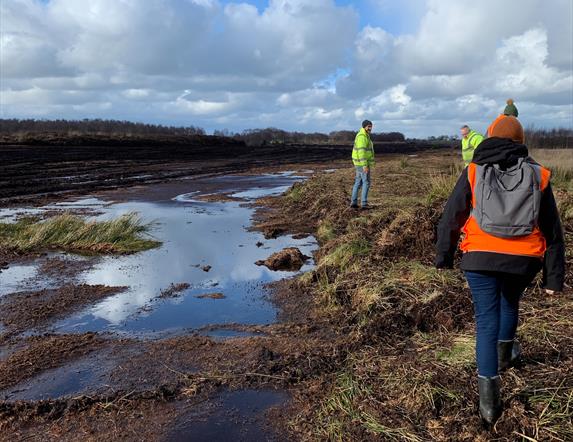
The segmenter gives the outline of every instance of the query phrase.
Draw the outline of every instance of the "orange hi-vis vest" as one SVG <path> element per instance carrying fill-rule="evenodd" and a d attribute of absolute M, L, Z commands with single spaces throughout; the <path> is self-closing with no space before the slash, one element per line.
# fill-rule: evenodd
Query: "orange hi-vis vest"
<path fill-rule="evenodd" d="M 508 238 L 498 237 L 487 233 L 482 230 L 474 216 L 471 214 L 462 229 L 463 237 L 460 248 L 464 253 L 469 252 L 491 252 L 503 254 L 536 257 L 543 258 L 546 248 L 546 241 L 538 227 L 535 227 L 531 234 L 523 236 Z M 468 167 L 468 178 L 472 192 L 472 207 L 476 207 L 475 193 L 476 173 L 476 163 L 470 163 Z M 541 177 L 540 190 L 543 191 L 547 188 L 550 178 L 550 170 L 541 167 Z"/>

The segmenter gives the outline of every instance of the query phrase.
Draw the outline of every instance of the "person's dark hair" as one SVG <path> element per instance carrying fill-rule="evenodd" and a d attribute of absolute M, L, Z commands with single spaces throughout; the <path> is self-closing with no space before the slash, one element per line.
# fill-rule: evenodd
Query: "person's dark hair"
<path fill-rule="evenodd" d="M 364 120 L 362 123 L 362 128 L 364 128 L 368 126 L 372 126 L 372 122 L 369 120 Z"/>
<path fill-rule="evenodd" d="M 470 129 L 468 125 L 464 125 L 459 129 Z"/>

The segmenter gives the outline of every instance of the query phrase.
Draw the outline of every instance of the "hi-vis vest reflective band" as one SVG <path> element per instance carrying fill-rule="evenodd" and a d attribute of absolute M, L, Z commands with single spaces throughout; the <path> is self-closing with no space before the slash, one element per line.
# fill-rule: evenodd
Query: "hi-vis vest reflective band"
<path fill-rule="evenodd" d="M 355 138 L 354 145 L 352 153 L 352 158 L 354 166 L 363 166 L 371 166 L 374 162 L 374 153 L 373 144 L 368 134 L 363 127 L 357 134 Z"/>
<path fill-rule="evenodd" d="M 546 250 L 546 242 L 538 226 L 534 228 L 532 233 L 528 235 L 508 238 L 504 238 L 492 235 L 483 231 L 480 226 L 474 215 L 472 213 L 462 229 L 464 236 L 460 248 L 464 253 L 469 252 L 491 252 L 504 254 L 537 257 L 542 258 Z M 468 178 L 472 192 L 472 207 L 476 207 L 476 175 L 477 165 L 471 162 L 468 168 Z M 542 192 L 547 188 L 550 178 L 550 171 L 540 166 L 541 177 L 540 188 Z"/>
<path fill-rule="evenodd" d="M 462 138 L 462 158 L 466 166 L 471 162 L 474 154 L 474 151 L 483 140 L 483 136 L 473 130 L 471 130 L 466 138 Z"/>

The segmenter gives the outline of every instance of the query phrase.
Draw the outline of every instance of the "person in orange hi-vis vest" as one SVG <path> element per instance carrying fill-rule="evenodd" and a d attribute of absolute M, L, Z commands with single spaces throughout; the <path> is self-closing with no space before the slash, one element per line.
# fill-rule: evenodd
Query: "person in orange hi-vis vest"
<path fill-rule="evenodd" d="M 548 296 L 563 289 L 565 269 L 565 255 L 564 236 L 550 181 L 550 171 L 529 158 L 522 127 L 516 117 L 504 115 L 497 118 L 488 129 L 488 137 L 476 149 L 471 163 L 463 170 L 447 203 L 438 226 L 436 265 L 437 269 L 452 268 L 460 234 L 464 234 L 459 248 L 463 251 L 460 266 L 464 272 L 472 295 L 476 325 L 476 355 L 478 371 L 479 407 L 483 420 L 492 425 L 502 413 L 499 372 L 512 366 L 518 361 L 520 350 L 516 337 L 520 297 L 539 271 L 543 268 L 543 284 Z"/>

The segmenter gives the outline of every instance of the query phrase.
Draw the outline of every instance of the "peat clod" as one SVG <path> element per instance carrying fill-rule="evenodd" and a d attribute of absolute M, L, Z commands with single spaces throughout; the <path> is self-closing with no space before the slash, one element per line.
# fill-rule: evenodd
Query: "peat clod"
<path fill-rule="evenodd" d="M 181 296 L 182 292 L 190 288 L 190 283 L 178 283 L 176 284 L 172 283 L 167 289 L 161 290 L 159 298 L 175 298 Z"/>
<path fill-rule="evenodd" d="M 289 247 L 273 254 L 265 260 L 260 260 L 256 262 L 256 265 L 265 266 L 272 270 L 298 271 L 310 257 L 305 255 L 296 247 Z"/>
<path fill-rule="evenodd" d="M 197 295 L 194 297 L 201 299 L 224 299 L 227 297 L 222 293 L 219 292 L 215 293 L 210 293 Z"/>

